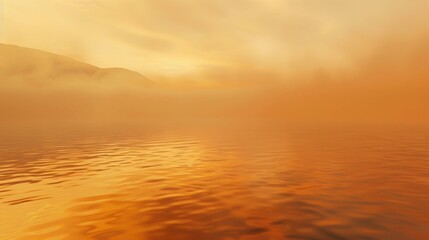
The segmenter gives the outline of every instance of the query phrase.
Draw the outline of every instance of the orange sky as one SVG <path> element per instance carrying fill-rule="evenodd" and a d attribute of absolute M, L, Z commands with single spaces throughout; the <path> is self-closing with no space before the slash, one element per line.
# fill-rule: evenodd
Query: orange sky
<path fill-rule="evenodd" d="M 168 88 L 149 88 L 144 84 L 137 85 L 125 80 L 148 81 L 133 73 L 118 69 L 101 69 L 42 52 L 0 44 L 0 75 L 4 81 L 0 81 L 0 106 L 3 111 L 0 117 L 14 121 L 18 119 L 82 119 L 84 115 L 96 119 L 120 119 L 131 120 L 153 118 L 163 119 L 237 117 L 244 119 L 275 118 L 299 122 L 392 122 L 429 123 L 429 30 L 429 0 L 237 0 L 126 0 L 2 0 L 1 42 L 42 50 L 66 56 L 100 67 L 120 67 L 138 71 L 161 86 L 170 83 Z"/>
<path fill-rule="evenodd" d="M 278 79 L 292 81 L 296 72 L 314 70 L 335 71 L 352 69 L 386 38 L 393 34 L 413 34 L 429 27 L 429 2 L 425 0 L 328 0 L 324 1 L 312 0 L 192 0 L 183 1 L 169 0 L 61 0 L 3 0 L 3 14 L 1 42 L 49 51 L 103 67 L 123 67 L 137 71 L 151 78 L 163 79 L 210 80 L 251 80 Z"/>

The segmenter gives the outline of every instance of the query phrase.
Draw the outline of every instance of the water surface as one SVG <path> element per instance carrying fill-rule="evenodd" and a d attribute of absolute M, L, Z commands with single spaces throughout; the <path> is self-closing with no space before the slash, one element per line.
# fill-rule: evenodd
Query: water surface
<path fill-rule="evenodd" d="M 282 127 L 240 126 L 235 125 L 219 127 L 140 127 L 124 129 L 110 128 L 72 128 L 34 130 L 24 129 L 3 131 L 0 147 L 0 239 L 191 239 L 429 239 L 429 131 L 423 128 L 353 127 Z"/>

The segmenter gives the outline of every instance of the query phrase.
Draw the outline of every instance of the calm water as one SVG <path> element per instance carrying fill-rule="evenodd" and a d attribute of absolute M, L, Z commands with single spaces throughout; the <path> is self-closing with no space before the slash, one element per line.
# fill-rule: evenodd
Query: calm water
<path fill-rule="evenodd" d="M 0 144 L 0 239 L 154 239 L 195 239 L 199 240 L 222 239 L 429 239 L 429 130 L 421 128 L 322 127 L 297 127 L 225 126 L 221 127 L 141 127 L 130 129 L 97 128 L 38 130 L 3 131 Z"/>

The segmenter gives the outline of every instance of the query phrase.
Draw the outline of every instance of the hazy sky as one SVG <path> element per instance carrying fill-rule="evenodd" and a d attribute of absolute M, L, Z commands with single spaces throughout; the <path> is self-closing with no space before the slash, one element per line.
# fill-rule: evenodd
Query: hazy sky
<path fill-rule="evenodd" d="M 176 117 L 192 118 L 207 117 L 282 118 L 292 121 L 367 121 L 429 123 L 429 114 L 426 110 L 429 103 L 429 14 L 429 0 L 132 0 L 3 0 L 1 42 L 48 51 L 102 67 L 123 67 L 140 72 L 166 88 L 154 90 L 143 86 L 139 88 L 123 80 L 129 77 L 107 71 L 109 81 L 78 77 L 78 82 L 66 74 L 92 72 L 84 65 L 35 51 L 7 46 L 0 46 L 0 64 L 4 64 L 0 89 L 0 109 L 11 109 L 2 113 L 8 120 L 40 118 L 44 119 L 93 117 L 99 119 L 163 117 L 169 119 Z M 171 80 L 173 87 L 161 81 Z M 24 85 L 16 85 L 19 79 Z"/>
<path fill-rule="evenodd" d="M 304 71 L 317 68 L 327 70 L 349 69 L 354 67 L 359 59 L 379 45 L 379 41 L 387 36 L 412 29 L 428 27 L 429 0 L 236 0 L 60 0 L 0 0 L 3 4 L 1 30 L 1 42 L 45 50 L 104 67 L 123 67 L 131 69 L 153 78 L 196 79 L 234 79 L 283 78 L 298 70 Z"/>

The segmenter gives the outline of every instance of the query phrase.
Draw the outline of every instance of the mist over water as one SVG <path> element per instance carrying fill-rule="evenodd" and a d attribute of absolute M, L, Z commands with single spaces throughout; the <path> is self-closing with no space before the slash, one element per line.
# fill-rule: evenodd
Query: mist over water
<path fill-rule="evenodd" d="M 0 151 L 0 239 L 226 239 L 429 239 L 429 180 L 429 129 L 412 127 L 385 127 L 364 125 L 342 126 L 293 126 L 269 124 L 263 125 L 219 123 L 203 125 L 166 125 L 91 127 L 62 127 L 9 129 L 2 131 Z"/>
<path fill-rule="evenodd" d="M 114 0 L 0 0 L 3 9 L 0 45 L 0 239 L 37 240 L 43 239 L 210 240 L 225 239 L 361 239 L 424 240 L 429 238 L 429 24 L 429 1 L 425 0 L 324 0 L 189 0 L 185 1 L 163 0 L 120 1 Z"/>

